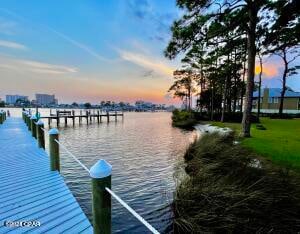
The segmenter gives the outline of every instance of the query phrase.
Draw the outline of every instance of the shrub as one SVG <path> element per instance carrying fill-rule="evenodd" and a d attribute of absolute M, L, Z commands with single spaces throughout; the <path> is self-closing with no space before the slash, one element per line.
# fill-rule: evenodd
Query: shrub
<path fill-rule="evenodd" d="M 188 129 L 193 127 L 197 122 L 197 120 L 196 120 L 193 112 L 189 112 L 189 111 L 175 109 L 173 112 L 172 117 L 172 122 L 173 126 L 184 128 Z"/>
<path fill-rule="evenodd" d="M 278 168 L 268 161 L 265 161 L 255 154 L 242 146 L 233 144 L 233 135 L 226 136 L 220 136 L 216 134 L 208 134 L 191 144 L 185 155 L 186 167 L 187 176 L 181 182 L 177 188 L 176 195 L 174 200 L 175 220 L 175 232 L 180 233 L 271 233 L 296 233 L 300 231 L 300 185 L 298 175 L 293 175 L 292 172 L 285 169 Z"/>

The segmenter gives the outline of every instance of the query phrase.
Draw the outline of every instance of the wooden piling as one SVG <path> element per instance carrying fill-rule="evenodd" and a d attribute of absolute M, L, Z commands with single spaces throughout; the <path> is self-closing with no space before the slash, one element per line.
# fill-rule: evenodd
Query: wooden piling
<path fill-rule="evenodd" d="M 28 130 L 31 131 L 31 115 L 29 113 L 28 118 Z"/>
<path fill-rule="evenodd" d="M 104 160 L 100 160 L 90 168 L 90 175 L 92 179 L 92 196 L 93 226 L 95 234 L 111 234 L 111 195 L 107 192 L 105 188 L 111 189 L 111 176 L 112 166 Z"/>
<path fill-rule="evenodd" d="M 2 111 L 0 113 L 0 124 L 3 124 L 4 120 L 4 115 Z"/>
<path fill-rule="evenodd" d="M 59 118 L 59 114 L 58 110 L 56 110 L 56 114 L 57 118 L 56 117 L 57 121 L 57 126 L 59 126 L 60 119 Z"/>
<path fill-rule="evenodd" d="M 44 129 L 44 124 L 42 120 L 40 118 L 36 124 L 37 134 L 38 146 L 41 148 L 45 149 L 45 141 L 44 132 L 43 127 Z"/>
<path fill-rule="evenodd" d="M 31 123 L 30 122 L 31 127 L 32 135 L 34 138 L 37 138 L 36 125 L 37 117 L 34 115 L 32 115 L 30 119 Z"/>
<path fill-rule="evenodd" d="M 60 167 L 59 150 L 59 146 L 57 142 L 55 140 L 59 141 L 59 132 L 56 128 L 52 128 L 49 132 L 49 142 L 50 160 L 50 170 L 53 171 L 60 171 Z"/>
<path fill-rule="evenodd" d="M 110 118 L 108 110 L 107 113 L 107 122 L 110 122 Z"/>
<path fill-rule="evenodd" d="M 75 112 L 76 111 L 72 110 L 72 117 L 73 127 L 75 124 Z"/>
<path fill-rule="evenodd" d="M 28 129 L 29 131 L 31 127 L 30 120 L 30 116 L 29 112 L 27 112 L 26 117 L 26 122 Z"/>

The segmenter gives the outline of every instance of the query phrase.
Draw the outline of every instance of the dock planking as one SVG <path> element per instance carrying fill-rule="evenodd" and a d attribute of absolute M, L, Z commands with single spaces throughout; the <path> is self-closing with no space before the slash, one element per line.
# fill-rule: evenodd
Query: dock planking
<path fill-rule="evenodd" d="M 93 229 L 88 219 L 82 210 L 61 176 L 57 171 L 50 171 L 49 158 L 46 152 L 37 146 L 37 142 L 31 135 L 21 118 L 9 118 L 0 127 L 0 193 L 0 233 L 92 233 Z M 38 227 L 4 227 L 4 221 L 32 221 L 34 220 L 39 221 L 41 225 Z"/>

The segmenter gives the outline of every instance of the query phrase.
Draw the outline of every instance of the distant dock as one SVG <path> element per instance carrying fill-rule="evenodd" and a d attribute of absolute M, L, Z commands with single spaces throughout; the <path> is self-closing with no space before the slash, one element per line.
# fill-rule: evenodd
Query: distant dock
<path fill-rule="evenodd" d="M 86 110 L 84 111 L 80 110 L 79 112 L 74 110 L 68 111 L 64 110 L 64 111 L 60 110 L 56 110 L 53 114 L 51 109 L 50 111 L 50 115 L 48 116 L 41 116 L 42 119 L 48 119 L 48 124 L 50 125 L 53 119 L 54 120 L 55 120 L 58 126 L 60 123 L 62 119 L 66 125 L 67 124 L 69 118 L 72 122 L 74 126 L 76 119 L 78 119 L 79 123 L 83 123 L 83 118 L 87 124 L 92 122 L 98 121 L 96 122 L 101 123 L 103 118 L 105 118 L 107 122 L 110 122 L 112 118 L 114 121 L 118 121 L 118 117 L 124 118 L 124 114 L 123 112 L 113 111 L 109 111 L 105 112 L 101 110 L 96 110 L 92 109 L 94 110 Z"/>
<path fill-rule="evenodd" d="M 38 148 L 36 140 L 33 138 L 21 118 L 8 118 L 4 123 L 0 125 L 0 182 L 0 233 L 23 233 L 27 232 L 32 233 L 93 233 L 93 229 L 88 219 L 82 210 L 61 176 L 58 171 L 51 171 L 49 168 L 49 157 L 43 148 Z M 33 223 L 31 227 L 13 227 L 9 226 L 16 221 L 28 222 L 31 221 L 39 223 Z"/>

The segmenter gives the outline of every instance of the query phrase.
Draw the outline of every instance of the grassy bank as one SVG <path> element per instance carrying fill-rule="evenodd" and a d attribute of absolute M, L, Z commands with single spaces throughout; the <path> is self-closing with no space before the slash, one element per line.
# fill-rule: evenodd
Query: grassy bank
<path fill-rule="evenodd" d="M 290 175 L 291 172 L 275 166 L 270 162 L 261 158 L 252 151 L 246 148 L 242 145 L 233 145 L 233 136 L 223 137 L 213 134 L 204 136 L 192 144 L 187 151 L 185 155 L 187 176 L 178 186 L 175 198 L 174 205 L 176 215 L 175 220 L 175 231 L 179 233 L 256 233 L 254 232 L 265 233 L 269 232 L 276 233 L 295 233 L 300 231 L 300 185 L 296 175 Z"/>
<path fill-rule="evenodd" d="M 281 165 L 291 167 L 300 170 L 300 119 L 277 119 L 261 118 L 261 123 L 267 130 L 263 130 L 257 129 L 256 124 L 252 124 L 251 131 L 252 138 L 242 139 L 242 145 L 248 147 L 258 153 Z M 228 123 L 212 122 L 212 124 L 217 126 L 224 127 L 228 127 L 234 129 L 238 134 L 241 130 L 241 124 L 233 123 Z"/>

